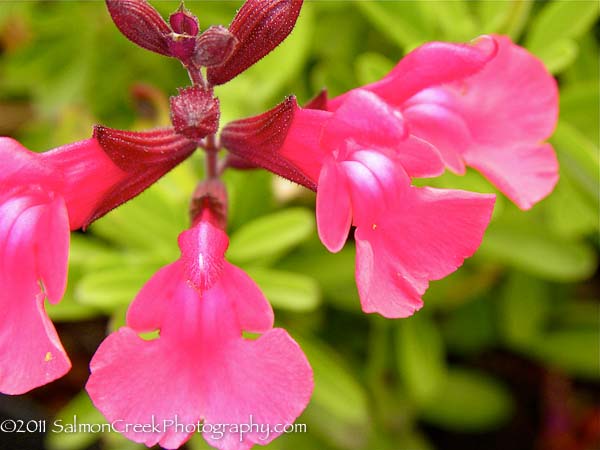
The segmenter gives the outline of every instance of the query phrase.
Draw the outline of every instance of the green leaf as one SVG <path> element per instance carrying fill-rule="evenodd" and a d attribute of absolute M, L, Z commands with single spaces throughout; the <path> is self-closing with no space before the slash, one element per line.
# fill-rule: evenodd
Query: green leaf
<path fill-rule="evenodd" d="M 592 142 L 598 142 L 600 117 L 600 87 L 596 79 L 595 81 L 579 82 L 569 84 L 561 89 L 560 98 L 560 115 L 562 121 L 568 122 L 569 126 L 574 127 Z"/>
<path fill-rule="evenodd" d="M 385 35 L 402 49 L 406 50 L 413 47 L 417 44 L 427 41 L 430 36 L 428 30 L 431 24 L 424 19 L 419 8 L 412 2 L 363 1 L 362 1 L 353 3 L 380 32 Z"/>
<path fill-rule="evenodd" d="M 561 167 L 561 170 L 567 172 L 574 184 L 596 204 L 600 203 L 600 193 L 598 189 L 600 185 L 600 158 L 598 146 L 591 142 L 571 125 L 563 121 L 560 121 L 551 141 L 555 146 Z"/>
<path fill-rule="evenodd" d="M 566 38 L 558 40 L 540 50 L 535 54 L 543 61 L 548 71 L 554 74 L 558 74 L 571 65 L 576 60 L 578 52 L 578 46 L 576 42 L 571 39 Z"/>
<path fill-rule="evenodd" d="M 258 259 L 277 256 L 293 248 L 309 237 L 314 231 L 314 218 L 312 213 L 306 209 L 300 208 L 291 208 L 261 217 L 243 226 L 231 236 L 230 245 L 227 255 L 228 259 L 235 263 L 255 263 Z"/>
<path fill-rule="evenodd" d="M 309 248 L 303 248 L 282 260 L 279 264 L 284 269 L 308 275 L 317 281 L 325 299 L 338 308 L 362 314 L 355 282 L 355 247 L 349 243 L 339 252 L 334 254 L 327 251 L 315 236 Z"/>
<path fill-rule="evenodd" d="M 550 225 L 554 231 L 562 236 L 573 238 L 594 233 L 598 231 L 599 225 L 600 209 L 598 204 L 592 201 L 575 187 L 568 172 L 564 172 L 561 176 L 559 181 L 554 191 L 546 201 L 548 218 L 550 219 Z"/>
<path fill-rule="evenodd" d="M 387 58 L 377 53 L 371 52 L 360 54 L 356 59 L 355 65 L 357 74 L 357 78 L 360 84 L 368 84 L 377 81 L 385 76 L 393 67 L 394 63 Z"/>
<path fill-rule="evenodd" d="M 272 183 L 273 179 L 272 175 L 266 171 L 237 171 L 227 170 L 224 175 L 224 179 L 227 188 L 229 209 L 228 214 L 228 227 L 231 232 L 255 219 L 270 212 L 274 207 Z"/>
<path fill-rule="evenodd" d="M 273 307 L 292 311 L 303 312 L 315 310 L 320 305 L 320 294 L 317 282 L 313 279 L 305 275 L 285 271 L 262 268 L 247 268 L 247 273 L 260 287 L 266 297 L 273 306 Z"/>
<path fill-rule="evenodd" d="M 475 4 L 477 15 L 482 23 L 480 29 L 485 33 L 499 33 L 507 24 L 515 7 L 518 2 L 509 0 L 486 0 L 484 1 L 480 1 Z"/>
<path fill-rule="evenodd" d="M 525 45 L 536 54 L 548 47 L 554 46 L 556 42 L 569 38 L 577 38 L 586 32 L 595 22 L 599 12 L 599 3 L 596 1 L 582 1 L 556 0 L 546 4 L 545 6 L 532 23 L 530 32 Z"/>
<path fill-rule="evenodd" d="M 81 391 L 61 409 L 55 417 L 53 421 L 48 423 L 48 432 L 46 435 L 45 443 L 48 450 L 76 450 L 85 449 L 91 446 L 94 442 L 100 438 L 101 434 L 88 432 L 78 431 L 76 427 L 72 432 L 60 431 L 62 426 L 67 431 L 69 425 L 73 425 L 75 420 L 80 424 L 102 424 L 106 423 L 101 413 L 93 405 L 88 396 L 87 392 Z"/>
<path fill-rule="evenodd" d="M 511 37 L 514 42 L 518 41 L 528 22 L 529 17 L 534 4 L 534 0 L 513 0 L 512 4 L 513 6 L 506 26 L 503 30 L 503 33 Z"/>
<path fill-rule="evenodd" d="M 593 274 L 597 266 L 597 258 L 593 250 L 583 242 L 568 240 L 551 235 L 543 230 L 532 228 L 519 228 L 492 224 L 486 233 L 483 243 L 478 252 L 478 256 L 494 261 L 498 261 L 531 274 L 545 279 L 561 281 L 571 281 L 584 280 Z"/>
<path fill-rule="evenodd" d="M 353 372 L 348 369 L 343 361 L 330 349 L 320 342 L 306 338 L 296 338 L 307 357 L 314 371 L 315 387 L 311 402 L 317 404 L 329 414 L 344 423 L 357 426 L 363 426 L 369 419 L 366 394 L 361 385 L 354 377 Z"/>
<path fill-rule="evenodd" d="M 472 299 L 456 308 L 448 315 L 442 323 L 442 328 L 444 339 L 449 353 L 457 354 L 467 356 L 481 353 L 487 349 L 494 347 L 498 343 L 497 328 L 496 330 L 497 315 L 492 300 L 489 294 Z"/>
<path fill-rule="evenodd" d="M 428 317 L 422 314 L 418 314 L 412 317 L 403 320 L 398 323 L 396 338 L 398 369 L 407 393 L 419 405 L 425 404 L 438 394 L 439 390 L 443 385 L 446 371 L 444 345 L 439 332 L 434 322 Z"/>
<path fill-rule="evenodd" d="M 513 410 L 513 403 L 510 394 L 506 388 L 495 379 L 478 372 L 464 369 L 453 368 L 448 371 L 444 385 L 437 395 L 422 412 L 421 417 L 425 420 L 437 426 L 447 429 L 463 432 L 481 432 L 497 428 L 508 420 Z"/>
<path fill-rule="evenodd" d="M 576 86 L 579 83 L 584 82 L 595 85 L 597 90 L 598 81 L 600 74 L 600 68 L 598 64 L 599 43 L 593 33 L 587 33 L 576 40 L 579 46 L 578 57 L 572 66 L 562 74 L 561 81 L 561 92 L 564 88 Z M 597 122 L 593 124 L 597 135 L 598 131 Z M 592 140 L 597 143 L 598 138 Z"/>
<path fill-rule="evenodd" d="M 600 379 L 600 331 L 596 328 L 565 328 L 543 334 L 535 344 L 532 349 L 535 355 L 542 360 L 544 364 L 556 367 L 574 376 L 593 379 Z M 599 312 L 596 307 L 596 314 Z"/>
<path fill-rule="evenodd" d="M 65 295 L 59 304 L 46 303 L 45 305 L 46 311 L 53 322 L 59 322 L 64 321 L 66 322 L 81 321 L 102 315 L 98 308 L 87 305 L 83 305 L 75 301 L 72 295 Z"/>
<path fill-rule="evenodd" d="M 90 228 L 92 232 L 123 247 L 143 250 L 161 257 L 165 263 L 176 259 L 179 255 L 176 244 L 179 233 L 187 227 L 185 215 L 180 213 L 186 209 L 174 214 L 169 213 L 174 209 L 169 202 L 164 200 L 158 192 L 160 184 L 146 191 L 139 196 L 120 207 L 93 224 Z"/>
<path fill-rule="evenodd" d="M 500 329 L 506 342 L 510 345 L 520 349 L 526 348 L 539 337 L 549 313 L 549 305 L 547 301 L 547 293 L 542 282 L 517 272 L 513 272 L 504 286 L 500 298 L 499 309 Z"/>
<path fill-rule="evenodd" d="M 140 289 L 150 278 L 154 272 L 155 267 L 146 267 L 140 266 L 135 269 L 120 267 L 113 267 L 88 273 L 82 277 L 76 287 L 75 296 L 78 301 L 83 304 L 93 306 L 108 313 L 112 313 L 117 308 L 128 304 L 133 300 Z"/>
<path fill-rule="evenodd" d="M 476 25 L 469 9 L 468 2 L 463 0 L 439 0 L 435 2 L 415 2 L 414 6 L 422 10 L 424 16 L 428 18 L 431 22 L 436 23 L 442 31 L 444 40 L 461 41 L 467 41 L 476 37 Z"/>

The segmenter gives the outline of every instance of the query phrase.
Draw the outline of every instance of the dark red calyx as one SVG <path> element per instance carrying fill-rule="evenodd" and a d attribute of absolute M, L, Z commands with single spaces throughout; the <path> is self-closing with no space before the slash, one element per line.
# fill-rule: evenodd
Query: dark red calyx
<path fill-rule="evenodd" d="M 158 12 L 145 0 L 106 0 L 108 10 L 115 24 L 122 34 L 136 44 L 148 50 L 167 56 L 171 56 L 169 45 L 171 29 Z"/>
<path fill-rule="evenodd" d="M 295 111 L 298 107 L 295 97 L 291 96 L 274 108 L 260 115 L 228 123 L 224 128 L 221 134 L 221 144 L 233 154 L 253 165 L 263 168 L 292 181 L 302 185 L 312 190 L 316 190 L 316 185 L 298 169 L 278 153 L 284 142 L 293 120 Z"/>
<path fill-rule="evenodd" d="M 232 153 L 228 153 L 224 161 L 224 168 L 230 168 L 240 170 L 251 170 L 256 169 L 260 167 L 245 159 L 237 155 Z"/>
<path fill-rule="evenodd" d="M 194 192 L 190 205 L 190 217 L 193 225 L 203 218 L 209 217 L 214 226 L 226 230 L 227 220 L 228 199 L 226 188 L 223 182 L 216 178 L 211 178 L 203 181 L 198 184 Z"/>
<path fill-rule="evenodd" d="M 211 26 L 197 39 L 196 50 L 192 58 L 193 63 L 198 67 L 213 67 L 224 63 L 231 55 L 235 49 L 238 43 L 237 38 L 226 28 L 222 26 Z"/>
<path fill-rule="evenodd" d="M 208 81 L 213 85 L 219 85 L 227 82 L 251 66 L 273 50 L 288 36 L 294 27 L 304 0 L 247 0 L 235 17 L 229 27 L 229 31 L 237 38 L 238 44 L 229 57 L 223 64 L 209 68 L 207 75 Z"/>
<path fill-rule="evenodd" d="M 314 97 L 305 104 L 304 108 L 306 109 L 327 110 L 328 96 L 327 90 L 324 88 Z"/>
<path fill-rule="evenodd" d="M 190 156 L 196 148 L 197 144 L 176 133 L 173 128 L 163 129 L 146 132 L 135 132 L 113 129 L 97 125 L 94 129 L 94 136 L 106 154 L 120 169 L 127 173 L 123 180 L 106 193 L 102 199 L 83 226 L 84 230 L 91 223 L 125 202 L 138 195 L 179 164 Z"/>
<path fill-rule="evenodd" d="M 183 89 L 179 89 L 179 94 L 170 98 L 171 114 L 171 119 L 176 131 L 183 136 L 196 141 L 208 135 L 213 134 L 218 130 L 220 113 L 219 104 L 219 100 L 213 96 L 212 91 L 207 91 L 198 86 Z"/>
<path fill-rule="evenodd" d="M 195 52 L 197 35 L 199 31 L 198 21 L 196 17 L 181 5 L 177 11 L 170 16 L 170 25 L 166 23 L 160 14 L 145 0 L 106 0 L 107 7 L 116 26 L 129 40 L 144 48 L 166 56 L 171 56 L 187 63 Z"/>

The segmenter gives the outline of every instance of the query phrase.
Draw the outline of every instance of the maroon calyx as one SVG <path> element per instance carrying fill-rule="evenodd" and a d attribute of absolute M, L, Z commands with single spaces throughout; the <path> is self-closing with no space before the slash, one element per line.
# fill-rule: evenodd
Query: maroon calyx
<path fill-rule="evenodd" d="M 196 143 L 175 132 L 173 128 L 160 129 L 147 132 L 136 132 L 112 129 L 104 126 L 94 126 L 94 136 L 106 154 L 126 175 L 123 180 L 106 193 L 104 197 L 87 219 L 81 228 L 86 229 L 89 224 L 142 192 L 191 155 L 197 147 Z"/>
<path fill-rule="evenodd" d="M 281 103 L 272 109 L 260 115 L 228 123 L 224 128 L 221 134 L 221 144 L 233 154 L 245 161 L 250 165 L 261 167 L 310 189 L 316 191 L 316 185 L 291 163 L 278 153 L 284 142 L 293 119 L 295 110 L 299 107 L 294 96 L 290 96 Z"/>

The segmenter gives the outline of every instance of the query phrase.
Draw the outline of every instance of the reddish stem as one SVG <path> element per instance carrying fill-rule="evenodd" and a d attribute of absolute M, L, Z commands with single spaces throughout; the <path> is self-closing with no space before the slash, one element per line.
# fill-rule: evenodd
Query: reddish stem
<path fill-rule="evenodd" d="M 206 153 L 205 165 L 206 167 L 206 179 L 215 179 L 219 178 L 220 172 L 218 166 L 218 156 L 219 146 L 215 134 L 210 134 L 197 144 L 204 149 Z M 190 62 L 188 63 L 183 63 L 188 73 L 193 86 L 199 86 L 205 90 L 210 90 L 213 88 L 210 84 L 203 76 L 201 71 Z"/>

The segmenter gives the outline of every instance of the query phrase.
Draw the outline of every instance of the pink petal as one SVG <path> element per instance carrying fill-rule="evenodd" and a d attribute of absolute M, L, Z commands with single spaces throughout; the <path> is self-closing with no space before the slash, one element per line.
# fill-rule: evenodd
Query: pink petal
<path fill-rule="evenodd" d="M 318 179 L 325 157 L 331 154 L 331 149 L 325 149 L 321 147 L 320 140 L 321 134 L 326 121 L 333 115 L 329 112 L 311 109 L 304 109 L 297 107 L 294 113 L 293 120 L 285 140 L 278 153 L 289 161 L 300 170 L 315 183 Z"/>
<path fill-rule="evenodd" d="M 43 185 L 53 190 L 59 189 L 62 182 L 61 176 L 55 172 L 51 166 L 43 163 L 40 154 L 32 152 L 23 146 L 16 140 L 6 137 L 0 137 L 0 166 L 2 170 L 0 182 L 0 192 L 4 193 L 10 188 L 16 185 L 22 186 L 27 185 Z"/>
<path fill-rule="evenodd" d="M 402 144 L 395 155 L 400 164 L 404 169 L 409 177 L 435 177 L 440 175 L 444 172 L 445 166 L 439 151 L 432 145 L 428 142 L 414 135 L 410 135 Z"/>
<path fill-rule="evenodd" d="M 63 294 L 66 276 L 66 258 L 68 250 L 68 225 L 64 203 L 59 199 L 49 199 L 48 194 L 35 190 L 26 196 L 11 198 L 0 205 L 0 321 L 3 325 L 0 329 L 0 391 L 9 394 L 21 394 L 63 376 L 70 368 L 70 362 L 44 309 L 44 295 L 39 284 L 42 280 L 51 300 L 58 301 Z"/>
<path fill-rule="evenodd" d="M 374 92 L 392 105 L 399 106 L 406 100 L 418 92 L 428 87 L 451 82 L 471 75 L 482 69 L 494 56 L 497 50 L 497 44 L 493 37 L 483 35 L 472 44 L 456 44 L 440 42 L 434 42 L 422 45 L 405 56 L 388 75 L 379 81 L 362 88 Z M 346 94 L 328 101 L 328 109 L 333 110 L 338 109 Z"/>
<path fill-rule="evenodd" d="M 239 325 L 243 331 L 256 333 L 265 332 L 273 328 L 274 318 L 272 307 L 254 281 L 243 271 L 237 267 L 225 261 L 223 273 L 223 279 L 227 281 L 222 283 L 221 287 L 226 297 L 234 300 L 234 306 Z"/>
<path fill-rule="evenodd" d="M 72 231 L 85 225 L 89 217 L 97 206 L 103 196 L 107 194 L 114 186 L 126 177 L 126 173 L 117 167 L 106 154 L 96 139 L 92 138 L 60 147 L 40 155 L 44 160 L 64 174 L 65 183 L 62 193 L 65 199 L 69 213 L 69 217 Z"/>
<path fill-rule="evenodd" d="M 465 155 L 465 159 L 468 164 L 478 170 L 521 209 L 528 210 L 552 191 L 558 181 L 559 176 L 558 172 L 559 167 L 554 148 L 549 144 L 535 145 L 531 144 L 518 147 L 506 148 L 501 151 L 494 151 L 490 148 L 487 152 L 470 151 Z"/>
<path fill-rule="evenodd" d="M 316 204 L 316 213 L 318 232 L 321 241 L 330 252 L 336 253 L 342 249 L 348 237 L 352 220 L 352 212 L 350 196 L 350 190 L 344 174 L 337 166 L 336 161 L 332 160 L 323 166 L 319 177 Z"/>
<path fill-rule="evenodd" d="M 556 125 L 558 114 L 558 90 L 556 81 L 546 69 L 541 61 L 523 48 L 511 42 L 509 38 L 498 36 L 499 49 L 497 55 L 482 71 L 453 87 L 459 111 L 466 120 L 476 141 L 487 146 L 524 142 L 537 143 L 550 137 Z"/>
<path fill-rule="evenodd" d="M 42 295 L 36 285 L 4 291 L 0 294 L 0 305 L 2 305 L 0 336 L 0 392 L 11 395 L 19 395 L 51 382 L 65 375 L 71 367 L 69 359 L 61 344 L 55 329 L 45 311 Z"/>
<path fill-rule="evenodd" d="M 99 347 L 90 364 L 91 373 L 86 388 L 94 404 L 105 416 L 109 422 L 115 424 L 115 429 L 133 441 L 144 444 L 150 447 L 159 443 L 164 448 L 171 449 L 178 448 L 194 433 L 164 425 L 176 420 L 184 425 L 197 423 L 201 418 L 200 406 L 202 402 L 203 388 L 201 383 L 202 361 L 194 359 L 195 353 L 189 353 L 176 341 L 160 338 L 150 341 L 142 340 L 131 328 L 121 328 L 118 332 L 111 334 Z M 137 430 L 131 428 L 125 429 L 126 424 L 149 424 L 150 428 Z M 151 424 L 158 424 L 153 430 Z"/>
<path fill-rule="evenodd" d="M 387 318 L 400 318 L 410 316 L 423 306 L 420 293 L 410 280 L 406 280 L 394 269 L 397 264 L 395 256 L 388 250 L 384 241 L 368 234 L 364 237 L 363 228 L 358 228 L 355 233 L 356 245 L 356 281 L 361 301 L 362 309 L 365 313 L 378 313 Z"/>
<path fill-rule="evenodd" d="M 32 240 L 36 254 L 37 276 L 42 281 L 45 294 L 51 303 L 58 303 L 64 294 L 66 287 L 67 279 L 68 257 L 70 238 L 69 221 L 66 207 L 63 198 L 55 198 L 44 210 L 33 233 Z"/>
<path fill-rule="evenodd" d="M 143 341 L 129 328 L 123 328 L 108 338 L 101 346 L 91 362 L 91 375 L 86 387 L 94 403 L 110 421 L 122 420 L 126 423 L 147 423 L 177 420 L 182 426 L 194 425 L 201 421 L 212 424 L 241 424 L 250 422 L 270 424 L 288 423 L 294 420 L 306 406 L 313 386 L 311 369 L 297 344 L 282 330 L 270 330 L 255 341 L 241 338 L 240 324 L 248 324 L 255 328 L 266 328 L 267 304 L 254 285 L 248 286 L 249 279 L 242 279 L 239 269 L 226 265 L 221 279 L 201 296 L 181 280 L 175 288 L 160 324 L 160 337 L 151 341 Z M 190 431 L 163 428 L 158 430 L 124 432 L 130 439 L 151 446 L 158 443 L 165 448 L 178 448 L 192 435 Z M 260 441 L 256 433 L 248 433 L 241 442 L 239 434 L 226 430 L 224 437 L 216 440 L 210 432 L 204 437 L 217 447 L 227 449 L 246 449 L 253 443 L 265 443 L 277 436 L 274 432 L 267 441 Z M 156 292 L 157 296 L 163 298 L 172 294 L 173 286 L 167 285 L 164 293 Z M 264 313 L 250 312 L 253 305 Z M 252 304 L 244 305 L 247 299 Z"/>
<path fill-rule="evenodd" d="M 325 125 L 321 139 L 321 145 L 326 149 L 332 151 L 344 147 L 349 139 L 366 148 L 383 148 L 394 149 L 399 147 L 407 135 L 401 113 L 388 105 L 376 95 L 365 90 L 357 89 L 348 93 L 339 107 Z"/>
<path fill-rule="evenodd" d="M 345 172 L 351 192 L 353 220 L 355 225 L 371 224 L 373 219 L 386 211 L 398 202 L 398 193 L 402 191 L 409 185 L 409 178 L 401 166 L 381 152 L 361 150 L 352 153 L 349 160 L 340 163 L 340 168 Z"/>
<path fill-rule="evenodd" d="M 199 223 L 192 228 L 180 234 L 178 241 L 181 249 L 182 259 L 186 272 L 187 278 L 200 292 L 208 289 L 220 278 L 223 267 L 224 259 L 224 254 L 228 246 L 229 241 L 224 231 L 216 227 L 210 222 L 202 219 Z"/>
<path fill-rule="evenodd" d="M 465 149 L 464 157 L 467 162 L 480 170 L 522 209 L 527 209 L 552 191 L 558 179 L 558 166 L 551 146 L 542 144 L 552 133 L 556 125 L 558 113 L 558 92 L 556 82 L 545 68 L 542 62 L 522 48 L 514 44 L 507 37 L 497 37 L 500 46 L 498 54 L 482 72 L 467 80 L 462 88 L 464 95 L 456 94 L 457 109 L 465 119 L 473 136 L 473 144 Z"/>
<path fill-rule="evenodd" d="M 421 296 L 427 288 L 430 280 L 440 279 L 457 269 L 465 259 L 476 251 L 491 217 L 495 196 L 459 191 L 410 187 L 394 209 L 389 211 L 369 227 L 358 227 L 355 234 L 357 250 L 356 279 L 364 312 L 378 312 L 386 317 L 406 317 L 422 306 Z"/>
<path fill-rule="evenodd" d="M 466 170 L 461 152 L 471 145 L 471 135 L 463 119 L 456 113 L 440 105 L 431 103 L 423 103 L 410 106 L 403 111 L 410 128 L 410 132 L 419 138 L 433 145 L 439 152 L 444 163 L 455 173 L 464 174 Z"/>
<path fill-rule="evenodd" d="M 273 429 L 276 424 L 291 424 L 305 408 L 310 398 L 314 386 L 312 371 L 298 344 L 282 329 L 273 329 L 254 341 L 238 340 L 220 349 L 223 353 L 219 361 L 215 361 L 210 377 L 206 379 L 205 422 L 209 424 L 231 423 L 238 424 L 261 424 L 264 428 L 267 424 Z M 205 432 L 204 436 L 209 444 L 224 450 L 247 449 L 253 444 L 266 445 L 282 433 L 273 431 L 267 438 L 264 432 L 254 430 L 243 436 L 243 443 L 237 433 L 227 432 L 222 439 L 216 439 L 209 433 Z"/>
<path fill-rule="evenodd" d="M 162 268 L 145 284 L 137 295 L 127 311 L 127 325 L 138 332 L 147 332 L 154 331 L 160 328 L 166 313 L 172 306 L 176 295 L 182 295 L 178 287 L 186 282 L 183 275 L 184 271 L 181 261 L 177 261 Z"/>

